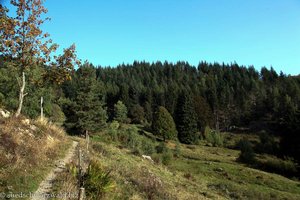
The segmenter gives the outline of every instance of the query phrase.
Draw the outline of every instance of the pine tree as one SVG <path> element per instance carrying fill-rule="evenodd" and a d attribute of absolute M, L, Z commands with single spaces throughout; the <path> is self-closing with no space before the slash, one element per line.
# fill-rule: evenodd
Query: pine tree
<path fill-rule="evenodd" d="M 127 118 L 127 108 L 123 103 L 122 101 L 118 101 L 114 106 L 114 120 L 115 120 L 122 123 L 126 122 Z"/>
<path fill-rule="evenodd" d="M 177 109 L 178 107 L 177 114 L 176 123 L 178 132 L 178 136 L 179 140 L 183 143 L 190 144 L 194 144 L 196 143 L 198 139 L 197 132 L 197 117 L 194 110 L 192 98 L 185 92 L 179 96 Z"/>
<path fill-rule="evenodd" d="M 171 115 L 165 107 L 160 106 L 155 113 L 152 126 L 153 132 L 154 134 L 163 138 L 165 142 L 166 139 L 172 139 L 176 138 L 177 134 L 176 126 L 174 121 Z"/>
<path fill-rule="evenodd" d="M 105 126 L 107 118 L 106 110 L 103 107 L 103 100 L 99 99 L 99 95 L 97 92 L 97 83 L 95 70 L 92 66 L 86 63 L 81 67 L 77 71 L 78 78 L 78 82 L 77 95 L 75 101 L 75 115 L 77 116 L 77 120 L 76 126 L 79 132 L 83 133 L 87 131 L 91 132 L 95 132 L 101 130 Z"/>

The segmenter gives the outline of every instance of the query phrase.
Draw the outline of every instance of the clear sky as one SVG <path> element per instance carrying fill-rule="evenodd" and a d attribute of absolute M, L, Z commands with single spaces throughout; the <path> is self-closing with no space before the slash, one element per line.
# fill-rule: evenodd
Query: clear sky
<path fill-rule="evenodd" d="M 122 63 L 131 63 L 135 60 L 155 61 L 159 60 L 175 62 L 179 60 L 187 61 L 191 64 L 196 65 L 202 60 L 230 63 L 235 61 L 239 64 L 247 65 L 254 65 L 258 70 L 263 66 L 268 67 L 272 66 L 275 70 L 294 75 L 300 73 L 300 0 L 172 0 L 87 0 L 83 1 L 69 0 L 48 0 L 45 4 L 49 11 L 47 15 L 53 19 L 43 27 L 51 34 L 52 39 L 63 47 L 76 43 L 79 59 L 91 61 L 94 65 L 109 66 L 115 66 Z"/>

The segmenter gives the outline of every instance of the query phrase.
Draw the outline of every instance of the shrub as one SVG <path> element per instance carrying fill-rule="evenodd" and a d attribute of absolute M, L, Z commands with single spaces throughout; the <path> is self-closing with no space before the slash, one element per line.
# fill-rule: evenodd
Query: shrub
<path fill-rule="evenodd" d="M 222 147 L 224 143 L 224 137 L 220 132 L 214 131 L 209 128 L 206 128 L 205 131 L 205 139 L 214 146 L 217 147 Z"/>
<path fill-rule="evenodd" d="M 260 140 L 260 143 L 257 144 L 256 147 L 257 152 L 270 154 L 274 154 L 278 153 L 279 146 L 278 143 L 275 142 L 274 137 L 268 134 L 267 132 L 263 131 L 262 131 L 259 136 Z"/>
<path fill-rule="evenodd" d="M 211 130 L 209 126 L 206 126 L 203 134 L 204 139 L 207 139 L 209 134 L 211 133 Z"/>
<path fill-rule="evenodd" d="M 151 157 L 156 164 L 161 164 L 162 163 L 162 159 L 161 154 L 154 153 L 156 154 L 152 154 Z"/>
<path fill-rule="evenodd" d="M 295 176 L 297 172 L 297 164 L 292 161 L 294 160 L 289 159 L 285 160 L 277 159 L 272 159 L 270 158 L 265 161 L 257 164 L 260 169 L 274 173 L 276 173 L 287 176 Z"/>
<path fill-rule="evenodd" d="M 174 156 L 178 158 L 180 157 L 181 153 L 181 149 L 179 143 L 176 143 L 176 145 L 174 151 Z"/>
<path fill-rule="evenodd" d="M 169 165 L 173 157 L 173 156 L 172 152 L 168 149 L 165 149 L 167 150 L 163 152 L 162 157 L 162 163 L 165 165 Z"/>
<path fill-rule="evenodd" d="M 117 121 L 113 121 L 109 126 L 108 134 L 111 140 L 116 141 L 118 140 L 118 133 L 119 123 Z"/>
<path fill-rule="evenodd" d="M 105 171 L 102 167 L 99 161 L 93 160 L 92 160 L 88 167 L 87 173 L 84 176 L 84 188 L 85 186 L 87 196 L 91 199 L 95 199 L 96 200 L 100 199 L 104 197 L 105 193 L 114 189 L 115 185 L 111 177 L 110 172 L 111 171 Z"/>
<path fill-rule="evenodd" d="M 130 149 L 134 149 L 139 148 L 140 144 L 140 140 L 138 135 L 137 134 L 133 132 L 129 132 L 128 136 L 127 145 Z"/>
<path fill-rule="evenodd" d="M 115 120 L 121 123 L 125 123 L 127 120 L 127 113 L 128 113 L 126 105 L 124 105 L 122 101 L 118 101 L 114 106 L 114 120 Z"/>
<path fill-rule="evenodd" d="M 242 162 L 250 164 L 253 164 L 255 160 L 255 156 L 254 151 L 250 142 L 246 139 L 243 139 L 239 141 L 238 146 L 240 148 L 241 152 L 238 159 L 241 163 Z"/>
<path fill-rule="evenodd" d="M 142 141 L 142 145 L 141 148 L 144 154 L 149 155 L 153 154 L 155 151 L 154 145 L 153 142 L 152 142 L 147 139 L 143 139 Z"/>
<path fill-rule="evenodd" d="M 160 142 L 158 146 L 156 146 L 156 152 L 159 153 L 164 153 L 162 152 L 166 151 L 167 148 L 164 142 L 161 142 L 161 144 Z"/>

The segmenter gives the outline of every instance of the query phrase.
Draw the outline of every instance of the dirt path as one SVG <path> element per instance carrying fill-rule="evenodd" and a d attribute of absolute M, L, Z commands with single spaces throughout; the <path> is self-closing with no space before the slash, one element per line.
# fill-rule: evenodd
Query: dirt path
<path fill-rule="evenodd" d="M 31 200 L 45 200 L 49 199 L 50 194 L 52 187 L 52 183 L 55 179 L 57 173 L 62 172 L 65 168 L 65 164 L 71 161 L 71 158 L 75 156 L 76 152 L 76 148 L 79 142 L 73 141 L 72 147 L 69 149 L 65 157 L 57 161 L 56 162 L 56 167 L 53 169 L 51 171 L 47 176 L 41 183 L 39 186 L 39 187 L 36 192 L 34 192 L 32 197 Z"/>

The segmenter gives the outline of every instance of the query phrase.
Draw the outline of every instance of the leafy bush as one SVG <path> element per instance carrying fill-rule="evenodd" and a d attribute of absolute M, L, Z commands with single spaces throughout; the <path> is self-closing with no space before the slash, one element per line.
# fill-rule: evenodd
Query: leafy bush
<path fill-rule="evenodd" d="M 262 162 L 258 163 L 257 162 L 258 168 L 259 168 L 266 171 L 274 173 L 276 173 L 287 176 L 295 176 L 297 173 L 297 164 L 292 161 L 294 160 L 288 159 L 287 160 L 275 159 L 269 158 Z"/>
<path fill-rule="evenodd" d="M 155 151 L 154 145 L 152 141 L 151 143 L 151 141 L 147 139 L 143 139 L 142 141 L 142 145 L 141 148 L 144 154 L 149 155 L 153 154 Z"/>
<path fill-rule="evenodd" d="M 242 162 L 250 164 L 253 164 L 255 160 L 255 156 L 254 151 L 250 142 L 246 139 L 243 139 L 239 141 L 238 146 L 240 148 L 241 152 L 238 159 L 241 163 Z"/>
<path fill-rule="evenodd" d="M 219 132 L 212 130 L 208 127 L 206 127 L 205 130 L 204 135 L 206 140 L 214 146 L 217 147 L 222 147 L 224 143 L 224 136 Z"/>
<path fill-rule="evenodd" d="M 171 151 L 168 149 L 167 150 L 163 152 L 162 157 L 162 163 L 165 165 L 171 164 L 170 163 L 173 158 L 173 155 Z"/>
<path fill-rule="evenodd" d="M 99 161 L 93 160 L 92 160 L 88 167 L 87 173 L 84 176 L 84 186 L 86 190 L 86 193 L 88 198 L 97 200 L 103 198 L 107 192 L 108 192 L 114 189 L 115 185 L 110 174 L 110 171 L 105 171 L 102 167 Z"/>
<path fill-rule="evenodd" d="M 262 132 L 261 132 L 259 136 L 260 140 L 260 143 L 257 144 L 255 148 L 257 152 L 262 153 L 273 154 L 273 155 L 278 153 L 279 145 L 276 141 L 275 143 L 274 137 L 268 134 L 268 133 L 264 131 Z"/>
<path fill-rule="evenodd" d="M 128 132 L 128 136 L 127 145 L 130 149 L 135 149 L 139 148 L 141 140 L 140 142 L 140 140 L 139 136 L 134 132 Z"/>
<path fill-rule="evenodd" d="M 161 164 L 162 163 L 162 159 L 161 154 L 159 154 L 155 153 L 151 155 L 151 157 L 156 164 Z"/>
<path fill-rule="evenodd" d="M 167 150 L 167 148 L 164 142 L 161 142 L 161 144 L 160 142 L 158 146 L 156 146 L 156 152 L 158 153 L 162 153 Z"/>
<path fill-rule="evenodd" d="M 119 123 L 116 121 L 114 121 L 109 125 L 108 134 L 111 140 L 116 141 L 118 140 L 118 133 Z"/>

